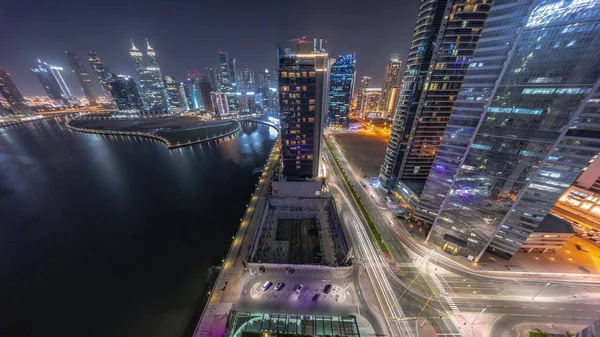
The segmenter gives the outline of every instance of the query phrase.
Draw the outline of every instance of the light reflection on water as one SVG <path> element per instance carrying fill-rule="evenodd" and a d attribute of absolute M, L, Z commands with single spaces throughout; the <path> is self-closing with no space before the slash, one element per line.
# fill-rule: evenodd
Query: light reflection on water
<path fill-rule="evenodd" d="M 147 138 L 74 133 L 55 120 L 43 120 L 14 127 L 0 129 L 0 269 L 3 275 L 0 279 L 0 310 L 3 314 L 1 331 L 8 335 L 20 335 L 24 330 L 33 335 L 56 336 L 182 336 L 198 299 L 202 297 L 207 267 L 219 262 L 226 252 L 257 179 L 251 172 L 264 164 L 276 136 L 266 126 L 245 124 L 241 133 L 222 140 L 169 150 L 161 143 Z"/>

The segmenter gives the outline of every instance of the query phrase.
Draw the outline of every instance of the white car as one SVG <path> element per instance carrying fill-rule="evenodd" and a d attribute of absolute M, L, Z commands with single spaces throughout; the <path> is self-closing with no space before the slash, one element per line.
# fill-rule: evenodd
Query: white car
<path fill-rule="evenodd" d="M 302 284 L 301 284 L 297 286 L 295 290 L 296 292 L 296 293 L 300 294 L 301 290 L 302 292 L 303 286 Z"/>
<path fill-rule="evenodd" d="M 261 290 L 264 292 L 269 289 L 272 285 L 273 283 L 269 281 L 267 281 L 262 285 Z"/>

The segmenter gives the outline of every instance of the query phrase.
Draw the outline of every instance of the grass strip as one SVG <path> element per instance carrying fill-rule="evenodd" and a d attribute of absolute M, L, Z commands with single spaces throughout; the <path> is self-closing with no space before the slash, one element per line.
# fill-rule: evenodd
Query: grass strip
<path fill-rule="evenodd" d="M 383 241 L 381 235 L 377 230 L 373 221 L 365 207 L 362 202 L 360 197 L 356 191 L 353 185 L 350 181 L 345 171 L 340 164 L 338 159 L 328 141 L 325 139 L 325 143 L 328 149 L 332 156 L 337 167 L 340 171 L 344 180 L 357 204 L 363 216 L 366 220 L 370 230 L 375 239 L 379 246 L 382 252 L 386 253 L 390 252 Z"/>

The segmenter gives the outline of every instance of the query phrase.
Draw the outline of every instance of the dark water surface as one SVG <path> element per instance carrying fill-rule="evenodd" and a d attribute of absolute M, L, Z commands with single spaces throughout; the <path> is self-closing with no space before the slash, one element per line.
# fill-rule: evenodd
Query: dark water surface
<path fill-rule="evenodd" d="M 0 336 L 106 336 L 183 337 L 190 324 L 195 325 L 193 313 L 204 298 L 207 267 L 219 263 L 226 253 L 257 179 L 252 171 L 263 166 L 276 136 L 274 131 L 263 125 L 244 125 L 242 132 L 228 139 L 169 151 L 163 144 L 150 139 L 95 135 L 70 132 L 60 121 L 46 120 L 0 130 Z"/>

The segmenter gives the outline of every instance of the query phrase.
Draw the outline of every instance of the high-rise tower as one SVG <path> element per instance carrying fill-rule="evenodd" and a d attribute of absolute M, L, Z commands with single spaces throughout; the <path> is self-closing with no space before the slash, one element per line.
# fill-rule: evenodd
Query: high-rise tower
<path fill-rule="evenodd" d="M 80 82 L 82 90 L 84 93 L 90 105 L 97 105 L 97 96 L 85 67 L 79 58 L 75 53 L 69 52 L 65 52 L 69 61 L 71 68 Z"/>
<path fill-rule="evenodd" d="M 12 110 L 12 114 L 31 114 L 31 109 L 26 103 L 24 98 L 12 80 L 9 73 L 0 65 L 0 94 L 5 98 Z"/>
<path fill-rule="evenodd" d="M 120 111 L 126 113 L 131 113 L 140 114 L 148 108 L 145 105 L 138 85 L 130 76 L 111 74 L 112 79 L 107 86 L 111 93 L 111 96 Z"/>
<path fill-rule="evenodd" d="M 141 84 L 145 104 L 148 110 L 143 113 L 148 114 L 172 114 L 172 110 L 168 100 L 168 96 L 155 52 L 147 42 L 147 53 L 149 61 L 149 66 L 145 68 L 142 52 L 136 48 L 132 40 L 132 47 L 130 50 L 130 54 L 132 58 L 133 64 Z"/>
<path fill-rule="evenodd" d="M 361 113 L 361 115 L 365 113 L 362 111 L 363 107 L 364 107 L 366 102 L 363 100 L 365 100 L 366 90 L 370 87 L 372 79 L 370 76 L 363 76 L 361 78 L 359 90 L 357 97 L 357 106 Z"/>
<path fill-rule="evenodd" d="M 476 46 L 492 2 L 485 0 L 422 0 L 404 74 L 399 100 L 385 157 L 379 175 L 387 189 L 394 189 L 398 180 L 416 180 L 424 182 L 428 175 L 466 71 L 470 64 L 472 53 Z"/>
<path fill-rule="evenodd" d="M 279 84 L 281 119 L 281 126 L 283 174 L 290 180 L 312 178 L 318 176 L 323 128 L 323 120 L 327 105 L 327 55 L 326 48 L 322 40 L 307 41 L 300 39 L 288 48 L 278 50 L 279 66 Z"/>
<path fill-rule="evenodd" d="M 109 69 L 100 59 L 97 53 L 90 51 L 88 54 L 89 58 L 88 58 L 91 65 L 97 77 L 99 82 L 100 82 L 101 88 L 106 99 L 111 100 L 110 91 L 108 85 L 112 80 L 112 74 Z"/>
<path fill-rule="evenodd" d="M 514 254 L 541 222 L 558 199 L 600 151 L 600 74 L 600 1 L 568 1 L 498 0 L 494 4 L 472 59 L 442 141 L 416 211 L 416 217 L 433 225 L 427 239 L 450 253 L 464 256 L 477 261 L 486 251 L 508 259 Z"/>
<path fill-rule="evenodd" d="M 399 55 L 393 54 L 390 58 L 385 71 L 382 89 L 382 95 L 380 104 L 380 110 L 388 117 L 392 117 L 395 111 L 399 92 L 399 87 L 401 78 L 400 73 L 402 63 L 399 59 Z"/>
<path fill-rule="evenodd" d="M 347 54 L 334 59 L 329 71 L 329 101 L 327 123 L 330 126 L 346 127 L 348 116 L 349 118 L 350 105 L 353 89 L 355 74 L 356 54 Z"/>
<path fill-rule="evenodd" d="M 49 64 L 38 59 L 38 63 L 37 68 L 32 68 L 32 70 L 37 76 L 40 82 L 51 99 L 62 101 L 65 105 L 71 105 L 72 97 L 71 92 L 63 78 L 61 72 L 63 68 Z"/>
<path fill-rule="evenodd" d="M 187 110 L 187 104 L 185 94 L 182 90 L 180 83 L 173 78 L 169 76 L 164 76 L 163 81 L 164 82 L 171 109 L 176 112 L 181 112 Z"/>

